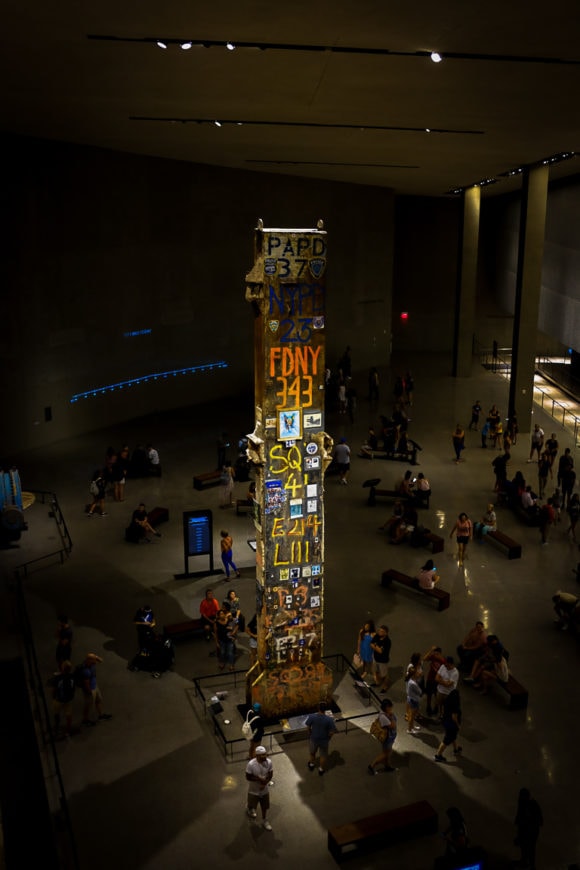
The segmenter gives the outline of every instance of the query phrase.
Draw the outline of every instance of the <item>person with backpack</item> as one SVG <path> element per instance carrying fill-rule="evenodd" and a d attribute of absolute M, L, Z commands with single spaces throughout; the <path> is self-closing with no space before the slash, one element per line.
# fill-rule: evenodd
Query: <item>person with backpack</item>
<path fill-rule="evenodd" d="M 90 484 L 89 491 L 93 499 L 92 503 L 87 510 L 87 515 L 90 519 L 98 507 L 100 517 L 108 516 L 104 509 L 105 503 L 106 480 L 104 471 L 96 470 Z"/>
<path fill-rule="evenodd" d="M 52 682 L 53 713 L 54 715 L 54 729 L 56 734 L 60 731 L 61 723 L 61 716 L 64 715 L 65 719 L 65 724 L 64 733 L 66 737 L 70 737 L 72 732 L 72 704 L 76 688 L 75 681 L 70 660 L 66 660 L 61 663 L 61 671 L 53 677 Z"/>
<path fill-rule="evenodd" d="M 378 719 L 379 724 L 383 730 L 384 741 L 382 741 L 380 754 L 368 765 L 367 770 L 373 776 L 377 774 L 376 765 L 383 764 L 385 772 L 393 772 L 397 769 L 392 766 L 391 761 L 392 748 L 396 738 L 397 732 L 397 718 L 393 711 L 393 703 L 390 699 L 384 698 L 381 703 Z"/>

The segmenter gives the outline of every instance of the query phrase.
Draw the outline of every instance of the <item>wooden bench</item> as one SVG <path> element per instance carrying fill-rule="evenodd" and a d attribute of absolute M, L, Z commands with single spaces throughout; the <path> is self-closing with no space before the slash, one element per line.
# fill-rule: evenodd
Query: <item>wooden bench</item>
<path fill-rule="evenodd" d="M 236 503 L 236 514 L 241 515 L 242 513 L 249 512 L 253 511 L 254 507 L 254 501 L 251 499 L 237 499 L 235 505 Z"/>
<path fill-rule="evenodd" d="M 157 506 L 148 513 L 148 520 L 150 524 L 154 527 L 160 524 L 169 520 L 169 510 L 166 508 Z"/>
<path fill-rule="evenodd" d="M 335 860 L 339 861 L 350 854 L 356 854 L 365 849 L 376 847 L 383 847 L 392 843 L 422 835 L 432 835 L 438 831 L 438 814 L 428 801 L 418 801 L 418 802 L 344 824 L 328 828 L 328 848 Z"/>
<path fill-rule="evenodd" d="M 206 487 L 216 486 L 220 484 L 222 471 L 218 469 L 213 471 L 196 475 L 193 478 L 193 487 L 197 490 L 202 490 Z"/>
<path fill-rule="evenodd" d="M 392 582 L 397 582 L 426 596 L 433 598 L 438 601 L 438 611 L 442 611 L 448 608 L 450 604 L 450 593 L 439 588 L 437 586 L 432 589 L 422 589 L 417 579 L 393 569 L 389 569 L 383 572 L 381 580 L 381 585 L 385 587 L 390 586 Z"/>
<path fill-rule="evenodd" d="M 367 502 L 368 506 L 376 506 L 376 498 L 387 498 L 393 500 L 412 501 L 415 506 L 429 508 L 429 494 L 418 491 L 411 495 L 402 494 L 395 490 L 383 489 L 379 489 L 378 486 L 382 479 L 374 478 L 365 481 L 362 486 L 369 489 L 369 494 Z"/>
<path fill-rule="evenodd" d="M 430 546 L 432 554 L 436 554 L 444 551 L 444 540 L 442 537 L 428 531 L 424 536 L 425 546 Z"/>
<path fill-rule="evenodd" d="M 521 558 L 522 552 L 522 546 L 517 542 L 504 533 L 498 530 L 490 531 L 484 536 L 484 540 L 489 540 L 506 548 L 508 559 L 516 559 Z"/>
<path fill-rule="evenodd" d="M 515 710 L 526 709 L 528 704 L 528 691 L 510 674 L 507 682 L 497 680 L 493 681 L 507 693 L 509 697 L 509 708 Z"/>
<path fill-rule="evenodd" d="M 179 623 L 165 625 L 163 631 L 163 636 L 169 638 L 173 641 L 188 639 L 192 637 L 201 636 L 204 634 L 204 627 L 201 619 L 197 618 Z"/>

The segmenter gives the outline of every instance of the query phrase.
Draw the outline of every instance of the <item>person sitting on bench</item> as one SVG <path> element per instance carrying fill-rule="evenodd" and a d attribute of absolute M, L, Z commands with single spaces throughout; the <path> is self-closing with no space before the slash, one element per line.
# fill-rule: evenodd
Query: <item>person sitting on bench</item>
<path fill-rule="evenodd" d="M 489 634 L 487 638 L 486 648 L 481 656 L 474 663 L 470 676 L 464 678 L 464 682 L 469 683 L 473 683 L 477 688 L 481 683 L 483 671 L 495 671 L 495 665 L 499 663 L 503 657 L 507 660 L 508 654 L 496 634 Z"/>
<path fill-rule="evenodd" d="M 394 533 L 394 530 L 398 525 L 402 519 L 404 512 L 403 504 L 401 500 L 397 499 L 394 504 L 392 516 L 388 519 L 385 522 L 380 528 L 380 530 L 385 531 L 388 536 L 392 537 Z"/>
<path fill-rule="evenodd" d="M 474 535 L 476 538 L 481 539 L 491 531 L 496 531 L 497 527 L 497 519 L 493 504 L 489 503 L 481 521 L 474 523 Z"/>
<path fill-rule="evenodd" d="M 161 534 L 153 528 L 149 522 L 146 508 L 144 504 L 140 503 L 137 509 L 133 512 L 130 526 L 126 529 L 126 540 L 137 543 L 141 540 L 149 541 L 151 536 L 161 537 Z"/>
<path fill-rule="evenodd" d="M 436 584 L 440 581 L 440 577 L 436 572 L 436 568 L 432 559 L 429 559 L 420 570 L 416 578 L 419 582 L 419 587 L 426 590 L 435 588 Z"/>
<path fill-rule="evenodd" d="M 415 500 L 420 503 L 426 499 L 428 500 L 431 495 L 431 487 L 429 481 L 421 471 L 417 477 L 415 483 L 415 491 L 412 493 Z"/>
<path fill-rule="evenodd" d="M 404 497 L 412 497 L 413 493 L 414 483 L 411 470 L 407 470 L 403 478 L 397 483 L 395 488 L 398 494 Z"/>
<path fill-rule="evenodd" d="M 537 502 L 538 499 L 531 486 L 527 484 L 526 488 L 521 497 L 521 505 L 530 516 L 536 516 L 539 512 L 539 508 Z"/>
<path fill-rule="evenodd" d="M 555 621 L 562 630 L 566 630 L 570 627 L 576 628 L 580 627 L 580 598 L 574 594 L 558 591 L 552 598 L 557 619 Z"/>
<path fill-rule="evenodd" d="M 366 443 L 361 446 L 358 456 L 362 458 L 372 459 L 374 454 L 378 449 L 378 438 L 373 428 L 370 426 L 368 433 Z"/>
<path fill-rule="evenodd" d="M 404 509 L 403 516 L 392 530 L 390 543 L 395 544 L 399 544 L 408 539 L 417 526 L 417 512 L 410 503 Z"/>

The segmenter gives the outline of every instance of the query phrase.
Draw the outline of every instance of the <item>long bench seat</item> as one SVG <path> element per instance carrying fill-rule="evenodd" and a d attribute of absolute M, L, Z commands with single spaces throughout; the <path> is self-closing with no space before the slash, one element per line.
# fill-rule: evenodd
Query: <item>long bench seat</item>
<path fill-rule="evenodd" d="M 442 611 L 448 608 L 450 604 L 450 593 L 436 586 L 431 589 L 422 589 L 417 579 L 394 569 L 389 569 L 383 572 L 381 579 L 381 584 L 384 588 L 390 586 L 393 582 L 397 582 L 426 596 L 437 600 L 438 604 L 438 611 Z"/>
<path fill-rule="evenodd" d="M 414 803 L 341 825 L 334 826 L 328 829 L 328 847 L 335 860 L 339 861 L 351 854 L 375 847 L 383 847 L 391 843 L 423 835 L 432 835 L 438 831 L 438 819 L 437 812 L 428 801 L 419 801 Z"/>

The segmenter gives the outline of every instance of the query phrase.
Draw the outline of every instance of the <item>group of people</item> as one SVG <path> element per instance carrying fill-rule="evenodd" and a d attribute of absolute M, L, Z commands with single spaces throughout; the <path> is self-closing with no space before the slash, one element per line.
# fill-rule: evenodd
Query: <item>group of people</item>
<path fill-rule="evenodd" d="M 263 738 L 264 733 L 260 704 L 255 703 L 248 715 L 252 730 L 250 741 L 250 752 L 245 773 L 248 786 L 246 813 L 250 820 L 257 820 L 257 807 L 260 806 L 263 828 L 268 831 L 273 830 L 267 816 L 270 805 L 269 788 L 273 783 L 273 764 L 264 745 L 253 745 Z M 326 703 L 320 702 L 316 711 L 307 716 L 304 723 L 308 733 L 308 745 L 309 755 L 307 763 L 308 770 L 312 772 L 318 767 L 318 773 L 320 777 L 326 774 L 330 740 L 337 731 L 335 721 L 331 711 Z"/>
<path fill-rule="evenodd" d="M 495 489 L 499 499 L 514 509 L 524 511 L 530 523 L 539 526 L 543 545 L 547 543 L 551 526 L 559 522 L 563 509 L 568 513 L 570 522 L 567 530 L 575 541 L 575 530 L 580 514 L 580 497 L 578 493 L 573 493 L 575 478 L 574 462 L 570 449 L 566 448 L 559 460 L 556 479 L 557 485 L 550 497 L 544 499 L 548 478 L 553 478 L 553 469 L 557 451 L 541 450 L 538 461 L 538 494 L 526 479 L 521 470 L 517 470 L 511 481 L 508 476 L 507 465 L 511 457 L 504 453 L 504 463 L 499 463 L 500 456 L 493 462 L 496 478 Z"/>
<path fill-rule="evenodd" d="M 81 726 L 90 727 L 100 722 L 110 720 L 113 716 L 103 711 L 103 699 L 97 680 L 96 665 L 104 660 L 95 653 L 87 653 L 81 664 L 74 668 L 72 663 L 73 651 L 73 631 L 67 615 L 61 613 L 57 620 L 56 637 L 57 641 L 55 655 L 57 668 L 49 682 L 52 693 L 54 735 L 69 738 L 75 733 L 73 720 L 74 699 L 78 688 L 82 695 L 82 711 Z"/>
<path fill-rule="evenodd" d="M 209 653 L 217 656 L 219 670 L 223 670 L 226 666 L 230 672 L 234 671 L 237 651 L 236 646 L 236 639 L 241 632 L 246 632 L 250 639 L 250 647 L 251 665 L 255 662 L 257 649 L 257 618 L 255 614 L 247 624 L 241 609 L 240 601 L 235 589 L 229 589 L 221 606 L 215 596 L 212 588 L 207 588 L 199 607 L 200 615 L 205 638 L 207 642 L 213 641 L 215 645 L 215 653 Z"/>
<path fill-rule="evenodd" d="M 103 464 L 93 472 L 89 486 L 91 501 L 85 508 L 86 516 L 91 517 L 96 514 L 102 517 L 107 516 L 105 508 L 105 502 L 107 495 L 111 495 L 114 502 L 121 502 L 125 501 L 126 483 L 127 477 L 160 476 L 161 472 L 159 453 L 152 444 L 148 444 L 146 448 L 142 446 L 137 447 L 131 456 L 128 445 L 124 445 L 118 450 L 111 446 L 107 447 Z"/>

